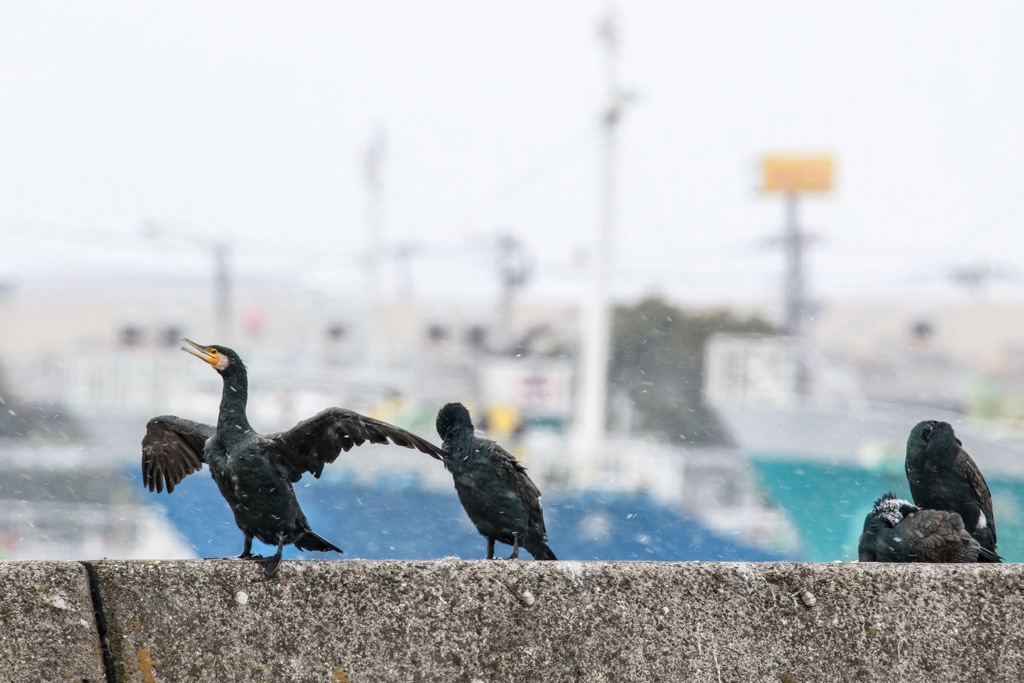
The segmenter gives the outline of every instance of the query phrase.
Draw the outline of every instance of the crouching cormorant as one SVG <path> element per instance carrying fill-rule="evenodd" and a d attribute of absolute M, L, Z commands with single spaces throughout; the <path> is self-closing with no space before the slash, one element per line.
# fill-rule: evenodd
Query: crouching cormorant
<path fill-rule="evenodd" d="M 526 469 L 509 453 L 494 441 L 475 436 L 473 424 L 468 410 L 461 403 L 449 403 L 439 410 L 436 425 L 446 455 L 443 459 L 446 468 L 452 473 L 456 491 L 467 514 L 481 535 L 487 539 L 487 559 L 494 559 L 495 540 L 511 545 L 513 549 L 509 559 L 517 559 L 522 546 L 537 560 L 557 560 L 548 545 L 539 490 L 526 473 Z"/>
<path fill-rule="evenodd" d="M 334 461 L 342 452 L 367 442 L 412 447 L 441 460 L 444 452 L 432 444 L 396 426 L 336 407 L 328 408 L 284 432 L 262 435 L 252 429 L 246 415 L 248 382 L 246 368 L 237 353 L 223 346 L 202 346 L 184 338 L 182 349 L 212 365 L 222 377 L 223 385 L 217 427 L 172 416 L 151 418 L 142 442 L 142 482 L 152 491 L 170 493 L 183 478 L 207 465 L 222 495 L 227 500 L 245 540 L 240 557 L 261 562 L 268 577 L 276 574 L 285 544 L 293 544 L 301 550 L 343 551 L 312 531 L 291 487 L 307 472 L 319 478 L 325 465 Z M 251 553 L 253 537 L 278 549 L 269 559 Z"/>
<path fill-rule="evenodd" d="M 967 531 L 987 552 L 978 557 L 980 562 L 1001 562 L 996 552 L 996 529 L 991 494 L 985 479 L 975 463 L 963 448 L 962 443 L 955 435 L 952 426 L 945 422 L 930 420 L 921 422 L 914 427 L 908 439 L 905 466 L 911 493 L 915 505 L 922 509 L 951 510 L 959 514 Z"/>
<path fill-rule="evenodd" d="M 987 553 L 965 529 L 960 515 L 955 512 L 944 510 L 919 509 L 908 501 L 896 498 L 895 494 L 887 493 L 876 501 L 866 518 L 863 532 L 859 540 L 858 553 L 860 562 L 885 562 L 970 563 L 979 561 L 979 555 Z"/>

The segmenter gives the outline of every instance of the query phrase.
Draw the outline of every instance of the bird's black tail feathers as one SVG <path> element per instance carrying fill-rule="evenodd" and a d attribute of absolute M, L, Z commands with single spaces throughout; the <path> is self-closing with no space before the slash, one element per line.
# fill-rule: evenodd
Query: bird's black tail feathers
<path fill-rule="evenodd" d="M 528 550 L 535 560 L 550 561 L 557 561 L 557 557 L 555 555 L 546 543 L 540 542 L 538 543 L 531 543 L 530 546 L 524 546 Z"/>
<path fill-rule="evenodd" d="M 979 551 L 977 562 L 994 563 L 1002 563 L 1002 558 L 994 552 L 983 547 Z"/>
<path fill-rule="evenodd" d="M 294 542 L 295 547 L 301 550 L 324 551 L 334 551 L 340 553 L 344 552 L 342 550 L 321 537 L 312 531 L 308 531 L 302 536 Z"/>

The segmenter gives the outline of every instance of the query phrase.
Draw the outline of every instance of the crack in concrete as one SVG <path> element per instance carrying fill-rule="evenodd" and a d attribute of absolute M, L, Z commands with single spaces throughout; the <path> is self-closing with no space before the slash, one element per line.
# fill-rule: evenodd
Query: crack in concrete
<path fill-rule="evenodd" d="M 110 650 L 107 634 L 108 627 L 100 590 L 98 573 L 92 562 L 80 561 L 87 573 L 96 626 L 99 637 L 104 670 L 107 683 L 117 683 L 116 673 L 112 654 Z"/>

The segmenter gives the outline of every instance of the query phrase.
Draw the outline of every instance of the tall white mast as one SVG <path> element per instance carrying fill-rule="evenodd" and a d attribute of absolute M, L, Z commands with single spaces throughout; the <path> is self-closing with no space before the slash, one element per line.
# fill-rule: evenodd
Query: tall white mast
<path fill-rule="evenodd" d="M 613 8 L 609 8 L 600 25 L 600 34 L 606 50 L 608 101 L 602 116 L 604 159 L 601 215 L 590 265 L 591 284 L 582 317 L 581 342 L 581 361 L 579 365 L 574 421 L 570 446 L 574 472 L 579 482 L 586 483 L 592 474 L 595 461 L 599 458 L 605 441 L 608 366 L 610 339 L 609 286 L 612 238 L 615 225 L 616 156 L 616 130 L 621 117 L 622 98 L 616 77 L 617 52 L 619 43 L 618 26 Z"/>
<path fill-rule="evenodd" d="M 381 171 L 385 154 L 385 136 L 382 130 L 376 130 L 363 153 L 364 172 L 367 191 L 367 218 L 366 253 L 364 262 L 365 274 L 365 289 L 364 296 L 366 304 L 365 339 L 365 359 L 375 366 L 386 359 L 381 346 L 381 311 L 382 257 L 385 246 L 383 216 L 383 204 Z"/>

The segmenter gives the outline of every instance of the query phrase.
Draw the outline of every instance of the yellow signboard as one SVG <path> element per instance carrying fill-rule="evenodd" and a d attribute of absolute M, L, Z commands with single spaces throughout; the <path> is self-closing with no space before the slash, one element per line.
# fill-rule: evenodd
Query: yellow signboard
<path fill-rule="evenodd" d="M 783 192 L 787 193 L 810 192 L 827 192 L 832 189 L 833 179 L 833 159 L 826 155 L 773 155 L 762 158 L 762 189 L 767 192 Z"/>

